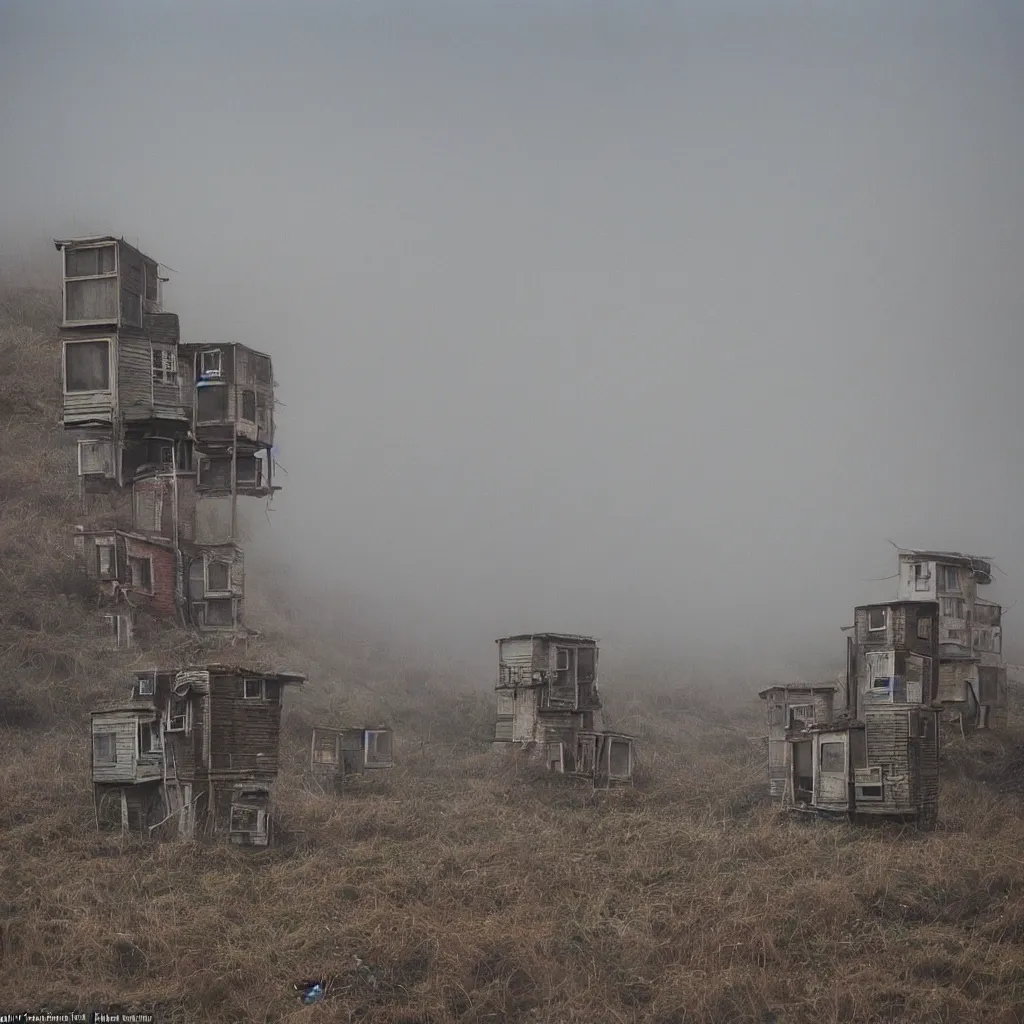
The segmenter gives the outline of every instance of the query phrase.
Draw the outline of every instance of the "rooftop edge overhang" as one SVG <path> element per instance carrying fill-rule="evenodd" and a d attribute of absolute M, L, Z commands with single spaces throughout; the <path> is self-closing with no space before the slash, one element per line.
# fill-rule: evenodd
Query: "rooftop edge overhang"
<path fill-rule="evenodd" d="M 567 633 L 542 632 L 524 633 L 510 635 L 498 638 L 495 643 L 499 644 L 508 641 L 541 639 L 545 640 L 562 641 L 573 643 L 598 644 L 598 638 L 586 635 Z"/>
<path fill-rule="evenodd" d="M 79 245 L 88 245 L 110 243 L 119 243 L 124 241 L 123 237 L 118 237 L 110 235 L 91 235 L 65 239 L 53 239 L 56 250 L 60 250 L 64 248 Z"/>
<path fill-rule="evenodd" d="M 759 691 L 758 696 L 763 699 L 773 694 L 812 695 L 823 693 L 830 693 L 834 694 L 838 692 L 838 687 L 834 684 L 809 685 L 791 684 L 781 684 Z"/>

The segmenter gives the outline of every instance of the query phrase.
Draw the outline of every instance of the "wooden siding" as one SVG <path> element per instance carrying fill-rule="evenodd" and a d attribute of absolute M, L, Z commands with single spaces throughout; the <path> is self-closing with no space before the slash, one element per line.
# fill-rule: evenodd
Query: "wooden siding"
<path fill-rule="evenodd" d="M 88 328 L 67 328 L 59 330 L 62 341 L 61 362 L 61 376 L 63 395 L 62 422 L 66 428 L 90 425 L 112 425 L 117 422 L 116 409 L 118 397 L 118 334 L 113 328 L 92 327 Z M 108 387 L 104 390 L 84 392 L 66 392 L 67 346 L 80 341 L 107 341 L 109 346 L 108 357 Z"/>
<path fill-rule="evenodd" d="M 162 778 L 162 756 L 158 753 L 140 753 L 138 745 L 138 728 L 144 722 L 156 722 L 156 715 L 152 712 L 121 711 L 92 716 L 92 777 L 94 782 L 115 783 L 132 783 Z M 116 764 L 98 763 L 95 756 L 95 740 L 96 736 L 113 733 L 115 738 Z"/>
<path fill-rule="evenodd" d="M 881 811 L 900 813 L 916 811 L 915 792 L 917 785 L 917 758 L 911 749 L 911 724 L 916 721 L 916 710 L 906 705 L 902 707 L 866 708 L 862 716 L 865 723 L 867 760 L 867 768 L 880 768 L 883 793 L 883 801 L 859 804 L 857 809 L 871 814 Z"/>
<path fill-rule="evenodd" d="M 531 676 L 534 666 L 534 642 L 528 639 L 522 640 L 503 641 L 499 648 L 499 686 L 528 686 L 532 684 Z"/>
<path fill-rule="evenodd" d="M 142 329 L 124 327 L 119 330 L 117 367 L 119 415 L 127 421 L 144 421 L 153 417 L 152 389 L 152 358 L 150 341 Z"/>
<path fill-rule="evenodd" d="M 221 676 L 211 678 L 211 732 L 210 743 L 211 757 L 230 759 L 225 769 L 274 774 L 278 771 L 281 709 L 280 697 L 276 702 L 244 698 L 242 678 Z M 257 758 L 258 753 L 266 756 Z"/>
<path fill-rule="evenodd" d="M 168 539 L 174 539 L 175 515 L 177 519 L 177 537 L 180 543 L 194 542 L 196 535 L 196 522 L 197 496 L 195 475 L 191 473 L 178 473 L 176 481 L 170 473 L 161 473 L 142 478 L 133 482 L 133 528 L 139 532 L 155 533 Z M 178 495 L 175 505 L 175 491 Z"/>

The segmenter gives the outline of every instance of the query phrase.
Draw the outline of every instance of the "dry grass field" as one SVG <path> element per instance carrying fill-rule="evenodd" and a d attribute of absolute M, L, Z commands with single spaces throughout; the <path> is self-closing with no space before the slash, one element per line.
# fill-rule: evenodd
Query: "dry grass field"
<path fill-rule="evenodd" d="M 311 683 L 286 701 L 284 767 L 278 793 L 282 842 L 263 852 L 206 842 L 150 844 L 95 832 L 88 776 L 88 708 L 95 699 L 118 692 L 133 655 L 110 655 L 97 646 L 95 596 L 73 564 L 68 527 L 77 514 L 71 449 L 57 428 L 58 348 L 50 297 L 11 290 L 0 296 L 0 1011 L 38 1006 L 156 1008 L 162 1021 L 455 1022 L 730 1024 L 761 1021 L 773 1010 L 780 1024 L 889 1021 L 1003 1024 L 1024 1020 L 1024 746 L 1016 736 L 947 741 L 937 831 L 791 823 L 767 800 L 760 706 L 753 688 L 735 709 L 701 692 L 605 678 L 611 720 L 639 734 L 637 787 L 605 795 L 539 776 L 528 764 L 491 750 L 492 696 L 487 687 L 433 680 L 420 686 L 370 676 L 335 638 L 290 620 L 279 600 L 250 576 L 249 618 L 264 627 L 262 652 L 309 671 Z M 302 780 L 306 731 L 318 714 L 389 717 L 396 727 L 396 769 L 337 798 L 314 793 Z M 331 981 L 329 998 L 307 1009 L 294 996 L 292 982 L 319 974 Z M 627 686 L 641 706 L 626 717 L 622 692 Z"/>

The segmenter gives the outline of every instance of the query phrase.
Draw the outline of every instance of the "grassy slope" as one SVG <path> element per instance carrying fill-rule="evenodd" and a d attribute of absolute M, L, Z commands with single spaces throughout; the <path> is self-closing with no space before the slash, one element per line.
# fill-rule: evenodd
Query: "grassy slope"
<path fill-rule="evenodd" d="M 775 1008 L 782 1022 L 893 1021 L 1024 1022 L 1024 826 L 1015 785 L 1023 761 L 1009 743 L 947 749 L 939 831 L 929 836 L 789 823 L 763 800 L 764 748 L 756 699 L 730 717 L 685 694 L 640 690 L 641 769 L 636 790 L 605 796 L 542 781 L 525 765 L 489 752 L 490 694 L 433 687 L 429 693 L 376 678 L 338 644 L 291 622 L 254 578 L 249 613 L 266 627 L 258 654 L 309 668 L 314 681 L 288 707 L 280 798 L 291 841 L 255 854 L 219 844 L 144 844 L 94 832 L 88 780 L 87 708 L 95 698 L 115 692 L 131 656 L 110 657 L 91 641 L 96 618 L 91 588 L 75 569 L 66 529 L 76 518 L 70 449 L 55 426 L 56 346 L 49 300 L 23 293 L 0 298 L 0 1003 L 160 1005 L 165 1020 L 194 1021 L 575 1021 L 742 1022 Z M 301 779 L 304 731 L 317 714 L 390 715 L 400 729 L 394 773 L 339 800 L 308 792 Z M 333 999 L 303 1010 L 290 992 L 291 981 L 319 972 L 334 979 Z M 355 969 L 356 955 L 375 971 Z"/>

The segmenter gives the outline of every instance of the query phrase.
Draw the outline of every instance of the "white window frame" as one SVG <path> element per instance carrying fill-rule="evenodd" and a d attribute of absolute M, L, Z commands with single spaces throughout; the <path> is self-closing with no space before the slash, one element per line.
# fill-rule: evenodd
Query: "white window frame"
<path fill-rule="evenodd" d="M 131 588 L 139 593 L 151 596 L 155 594 L 155 583 L 153 567 L 153 560 L 152 556 L 142 555 L 128 555 L 128 567 L 129 571 Z M 144 561 L 149 563 L 149 590 L 136 586 L 135 582 L 134 569 L 132 563 L 135 561 Z"/>
<path fill-rule="evenodd" d="M 200 363 L 200 377 L 208 379 L 223 379 L 223 351 L 218 348 L 209 348 L 201 351 L 199 355 Z M 206 370 L 207 361 L 207 357 L 216 355 L 216 369 Z"/>
<path fill-rule="evenodd" d="M 389 729 L 366 729 L 364 733 L 363 742 L 364 764 L 367 768 L 376 768 L 391 767 L 394 759 L 393 746 L 393 732 Z M 380 759 L 375 755 L 371 761 L 371 736 L 377 736 L 384 735 L 389 737 L 388 746 L 389 752 L 386 765 L 381 763 Z"/>
<path fill-rule="evenodd" d="M 84 320 L 69 321 L 67 315 L 67 282 L 72 281 L 114 279 L 119 282 L 120 272 L 120 258 L 119 245 L 115 240 L 77 245 L 67 245 L 62 247 L 62 327 L 82 327 L 113 323 L 120 326 L 121 322 L 120 286 L 117 290 L 116 311 L 116 319 Z M 100 249 L 103 248 L 113 248 L 115 256 L 113 272 L 101 274 L 78 276 L 69 278 L 67 274 L 67 258 L 69 249 L 76 252 L 91 249 Z"/>
<path fill-rule="evenodd" d="M 634 750 L 632 741 L 623 737 L 613 736 L 609 738 L 607 749 L 607 758 L 606 767 L 608 778 L 613 779 L 621 780 L 632 777 L 634 769 Z M 622 774 L 613 774 L 612 769 L 612 756 L 615 743 L 622 743 L 626 745 L 628 756 L 628 773 L 624 775 Z"/>
<path fill-rule="evenodd" d="M 179 698 L 172 695 L 166 709 L 164 732 L 182 733 L 187 736 L 191 733 L 192 719 L 192 703 L 186 698 Z M 184 714 L 172 715 L 173 703 L 177 700 L 184 702 Z"/>
<path fill-rule="evenodd" d="M 233 563 L 222 557 L 216 557 L 204 556 L 204 597 L 208 597 L 212 595 L 219 597 L 227 597 L 233 595 L 231 578 Z M 227 589 L 221 590 L 215 590 L 211 589 L 209 579 L 209 568 L 214 563 L 221 564 L 227 567 Z"/>
<path fill-rule="evenodd" d="M 63 388 L 64 396 L 79 396 L 112 394 L 115 375 L 114 342 L 115 338 L 111 336 L 100 336 L 96 337 L 67 339 L 63 340 L 61 369 Z M 69 391 L 67 377 L 67 358 L 68 348 L 72 346 L 98 342 L 106 342 L 108 351 L 108 383 L 107 388 Z"/>
<path fill-rule="evenodd" d="M 880 608 L 869 608 L 867 612 L 867 632 L 881 632 L 886 630 L 888 623 L 888 609 L 884 607 Z M 881 613 L 881 625 L 872 627 L 871 622 L 873 613 Z"/>
<path fill-rule="evenodd" d="M 267 812 L 263 809 L 249 804 L 233 801 L 230 806 L 229 821 L 229 834 L 257 836 L 262 836 L 266 834 L 266 816 Z M 256 811 L 256 824 L 254 828 L 235 828 L 235 815 L 237 810 Z"/>
<path fill-rule="evenodd" d="M 151 360 L 152 380 L 154 385 L 176 385 L 178 380 L 178 367 L 177 354 L 174 346 L 159 344 L 152 344 L 151 349 Z"/>
<path fill-rule="evenodd" d="M 136 731 L 136 753 L 137 757 L 149 754 L 160 753 L 163 748 L 161 731 L 159 722 L 146 722 L 138 721 Z M 154 744 L 149 750 L 143 749 L 142 742 L 142 738 L 143 730 L 148 728 Z"/>
<path fill-rule="evenodd" d="M 916 591 L 926 591 L 930 589 L 931 579 L 931 564 L 928 562 L 916 562 L 914 565 L 914 585 Z"/>
<path fill-rule="evenodd" d="M 555 670 L 559 672 L 563 671 L 568 672 L 570 667 L 570 649 L 565 647 L 556 648 Z M 563 655 L 564 657 L 564 665 L 563 662 Z"/>
<path fill-rule="evenodd" d="M 78 440 L 77 447 L 77 464 L 79 476 L 101 476 L 107 479 L 113 479 L 116 474 L 114 468 L 114 454 L 112 441 L 93 439 Z M 91 446 L 105 449 L 109 455 L 109 461 L 111 465 L 110 473 L 90 473 L 86 474 L 83 470 L 83 451 Z M 73 392 L 72 394 L 83 394 L 83 392 Z"/>
<path fill-rule="evenodd" d="M 139 697 L 150 696 L 155 696 L 156 690 L 156 680 L 153 673 L 141 673 L 136 675 L 137 692 Z"/>
<path fill-rule="evenodd" d="M 265 691 L 264 682 L 266 681 L 261 678 L 243 678 L 243 700 L 252 700 L 265 701 Z M 247 691 L 250 684 L 256 684 L 258 688 L 258 692 L 254 695 L 250 695 Z"/>

